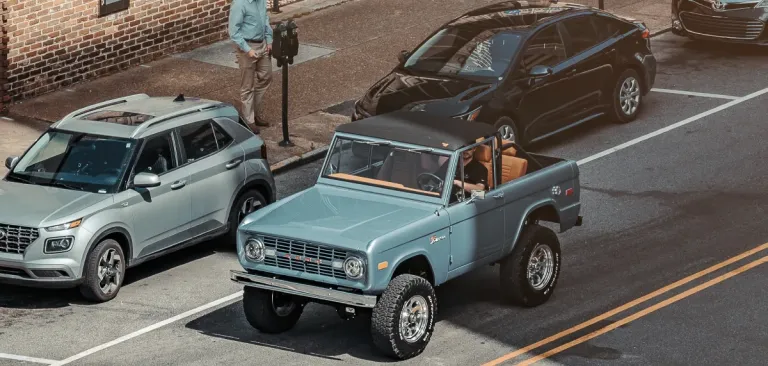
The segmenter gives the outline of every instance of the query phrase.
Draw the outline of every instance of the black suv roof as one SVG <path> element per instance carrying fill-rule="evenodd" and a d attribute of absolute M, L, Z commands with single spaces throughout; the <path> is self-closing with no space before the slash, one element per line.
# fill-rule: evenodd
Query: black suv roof
<path fill-rule="evenodd" d="M 519 30 L 533 29 L 545 19 L 559 17 L 579 11 L 592 10 L 593 8 L 577 4 L 566 3 L 562 4 L 552 1 L 504 1 L 475 9 L 465 13 L 446 24 L 448 27 L 459 26 L 479 26 L 484 28 L 491 26 L 495 28 L 502 27 Z"/>

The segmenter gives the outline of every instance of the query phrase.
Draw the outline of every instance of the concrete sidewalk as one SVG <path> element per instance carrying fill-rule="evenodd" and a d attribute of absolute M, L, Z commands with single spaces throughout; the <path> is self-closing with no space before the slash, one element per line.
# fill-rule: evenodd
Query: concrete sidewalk
<path fill-rule="evenodd" d="M 359 97 L 373 83 L 383 76 L 397 63 L 397 51 L 412 48 L 444 22 L 468 10 L 494 2 L 485 0 L 316 0 L 305 0 L 282 8 L 281 15 L 270 15 L 273 21 L 292 16 L 304 15 L 295 20 L 299 26 L 300 54 L 289 68 L 289 130 L 296 147 L 286 148 L 277 145 L 282 140 L 281 119 L 282 81 L 280 70 L 274 68 L 273 83 L 264 99 L 265 114 L 272 127 L 261 130 L 270 150 L 270 164 L 280 166 L 327 144 L 336 126 L 349 121 L 351 101 Z M 175 55 L 119 73 L 81 84 L 29 100 L 20 101 L 11 105 L 11 112 L 20 116 L 46 121 L 54 121 L 75 109 L 97 102 L 129 94 L 174 95 L 182 94 L 224 101 L 239 107 L 239 75 L 232 46 L 227 40 L 186 53 Z M 669 3 L 661 0 L 606 0 L 606 10 L 645 21 L 653 33 L 669 27 Z M 20 139 L 27 142 L 13 142 L 21 145 L 28 144 L 38 136 L 19 132 L 12 134 L 0 133 L 0 145 L 11 145 L 6 139 Z M 583 0 L 575 2 L 597 7 L 598 0 Z"/>

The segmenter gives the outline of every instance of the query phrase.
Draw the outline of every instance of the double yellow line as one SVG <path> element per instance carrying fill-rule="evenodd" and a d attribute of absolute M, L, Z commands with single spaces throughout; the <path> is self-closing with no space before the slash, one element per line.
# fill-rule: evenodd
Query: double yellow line
<path fill-rule="evenodd" d="M 483 366 L 497 365 L 515 358 L 537 348 L 548 344 L 613 316 L 704 276 L 762 251 L 768 249 L 768 242 L 757 247 L 680 280 L 589 320 L 566 330 L 484 364 Z M 768 262 L 768 255 L 760 258 L 681 293 L 635 313 L 593 332 L 541 354 L 526 360 L 518 365 L 529 365 L 601 335 L 689 296 L 762 264 Z"/>

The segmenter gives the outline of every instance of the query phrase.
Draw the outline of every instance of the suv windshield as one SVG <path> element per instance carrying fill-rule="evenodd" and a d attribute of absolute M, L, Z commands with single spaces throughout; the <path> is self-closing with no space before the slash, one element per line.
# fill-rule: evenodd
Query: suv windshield
<path fill-rule="evenodd" d="M 441 29 L 417 49 L 406 61 L 403 66 L 406 70 L 437 75 L 478 79 L 499 78 L 506 72 L 520 44 L 521 35 L 500 29 L 487 29 L 471 26 L 456 26 Z"/>
<path fill-rule="evenodd" d="M 113 193 L 118 184 L 120 179 L 125 171 L 135 144 L 132 140 L 57 130 L 52 130 L 45 133 L 29 150 L 20 160 L 9 174 L 7 178 L 30 184 L 36 184 L 76 190 L 103 193 Z"/>
<path fill-rule="evenodd" d="M 445 180 L 445 173 L 440 176 L 434 176 L 443 165 L 450 163 L 450 156 L 426 148 L 418 149 L 410 149 L 389 143 L 381 143 L 355 140 L 344 138 L 337 138 L 326 161 L 322 177 L 348 181 L 427 195 L 435 197 L 440 197 L 442 189 L 440 182 Z"/>

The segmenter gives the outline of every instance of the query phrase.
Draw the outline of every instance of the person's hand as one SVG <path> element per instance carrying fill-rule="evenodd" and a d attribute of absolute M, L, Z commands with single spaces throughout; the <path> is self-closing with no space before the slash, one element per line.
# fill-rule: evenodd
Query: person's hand
<path fill-rule="evenodd" d="M 252 58 L 256 58 L 257 56 L 256 51 L 252 49 L 250 51 L 249 49 L 248 56 Z"/>
<path fill-rule="evenodd" d="M 268 44 L 267 43 L 266 48 L 267 55 L 271 55 L 272 48 L 272 44 Z"/>

